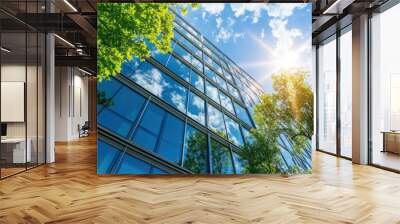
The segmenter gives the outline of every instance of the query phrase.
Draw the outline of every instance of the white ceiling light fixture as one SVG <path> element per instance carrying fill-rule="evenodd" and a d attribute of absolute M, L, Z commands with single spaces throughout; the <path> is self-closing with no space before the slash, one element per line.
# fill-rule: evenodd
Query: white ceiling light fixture
<path fill-rule="evenodd" d="M 344 9 L 346 8 L 354 2 L 356 0 L 337 0 L 326 9 L 324 11 L 322 14 L 326 15 L 327 14 L 342 14 Z"/>
<path fill-rule="evenodd" d="M 9 53 L 12 51 L 6 48 L 2 47 L 1 48 L 0 47 L 1 51 L 8 53 Z"/>
<path fill-rule="evenodd" d="M 68 41 L 62 37 L 56 34 L 53 35 L 63 42 L 69 46 L 73 48 L 75 48 L 75 45 Z"/>
<path fill-rule="evenodd" d="M 89 72 L 85 70 L 80 68 L 79 66 L 78 69 L 78 70 L 90 76 L 91 76 L 93 75 Z"/>
<path fill-rule="evenodd" d="M 69 6 L 69 8 L 71 8 L 74 12 L 78 12 L 78 10 L 67 0 L 63 0 L 65 4 Z"/>

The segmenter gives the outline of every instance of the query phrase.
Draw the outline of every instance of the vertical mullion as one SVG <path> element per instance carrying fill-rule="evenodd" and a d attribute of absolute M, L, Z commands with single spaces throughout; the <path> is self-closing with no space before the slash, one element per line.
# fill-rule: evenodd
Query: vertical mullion
<path fill-rule="evenodd" d="M 341 81 L 341 65 L 340 60 L 341 62 L 340 53 L 340 38 L 341 34 L 340 30 L 337 30 L 336 35 L 336 152 L 337 156 L 341 157 L 341 104 L 340 106 L 341 100 L 341 87 L 340 89 Z"/>
<path fill-rule="evenodd" d="M 25 170 L 27 170 L 27 152 L 28 146 L 27 137 L 27 133 L 28 129 L 27 128 L 28 124 L 27 113 L 27 84 L 28 80 L 27 76 L 28 70 L 28 46 L 28 27 L 26 23 L 25 25 L 25 78 L 24 97 L 24 111 L 25 131 Z M 27 0 L 25 2 L 25 21 L 27 21 L 27 4 L 28 4 Z"/>
<path fill-rule="evenodd" d="M 315 114 L 316 112 L 315 130 L 316 134 L 315 132 L 316 150 L 320 149 L 319 148 L 319 46 L 317 43 L 316 48 L 316 64 L 315 69 L 316 83 L 315 92 L 316 102 L 315 100 L 316 105 Z"/>

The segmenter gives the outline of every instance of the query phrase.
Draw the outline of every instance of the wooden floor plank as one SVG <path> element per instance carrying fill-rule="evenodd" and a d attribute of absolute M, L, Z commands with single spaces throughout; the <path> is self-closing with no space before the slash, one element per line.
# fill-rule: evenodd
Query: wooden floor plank
<path fill-rule="evenodd" d="M 167 176 L 148 177 L 142 176 L 97 176 L 96 171 L 96 141 L 94 136 L 77 141 L 56 145 L 56 163 L 42 166 L 0 181 L 0 223 L 400 223 L 400 175 L 368 166 L 353 165 L 351 162 L 318 152 L 313 153 L 313 173 L 289 177 L 261 175 L 218 177 L 195 176 L 191 177 Z"/>

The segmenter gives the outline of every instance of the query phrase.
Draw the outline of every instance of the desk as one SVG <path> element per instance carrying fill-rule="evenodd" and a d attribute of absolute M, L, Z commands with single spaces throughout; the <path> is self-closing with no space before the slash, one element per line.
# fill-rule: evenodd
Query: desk
<path fill-rule="evenodd" d="M 28 138 L 26 142 L 25 143 L 25 138 L 4 138 L 6 139 L 1 139 L 1 147 L 2 152 L 1 153 L 2 159 L 4 159 L 6 163 L 10 163 L 17 164 L 22 163 L 31 162 L 31 145 L 32 143 L 30 138 Z M 27 142 L 26 152 L 25 150 L 25 144 Z"/>
<path fill-rule="evenodd" d="M 400 132 L 396 131 L 397 132 L 387 131 L 385 132 L 380 132 L 383 133 L 383 151 L 381 152 L 390 152 L 398 154 L 400 154 Z"/>

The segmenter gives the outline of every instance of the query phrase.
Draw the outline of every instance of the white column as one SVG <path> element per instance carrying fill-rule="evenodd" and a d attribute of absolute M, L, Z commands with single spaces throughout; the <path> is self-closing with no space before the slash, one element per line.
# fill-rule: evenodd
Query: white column
<path fill-rule="evenodd" d="M 353 18 L 352 31 L 352 81 L 352 96 L 353 94 L 352 103 L 352 159 L 354 163 L 361 164 L 368 164 L 368 15 L 362 15 L 354 19 Z"/>
<path fill-rule="evenodd" d="M 51 163 L 55 161 L 55 146 L 54 142 L 55 130 L 55 49 L 54 34 L 47 34 L 46 39 L 46 50 L 47 48 L 46 57 L 46 61 L 47 65 L 46 70 L 46 116 L 47 114 L 46 121 L 46 163 Z"/>

